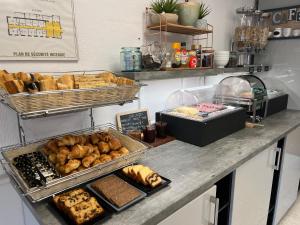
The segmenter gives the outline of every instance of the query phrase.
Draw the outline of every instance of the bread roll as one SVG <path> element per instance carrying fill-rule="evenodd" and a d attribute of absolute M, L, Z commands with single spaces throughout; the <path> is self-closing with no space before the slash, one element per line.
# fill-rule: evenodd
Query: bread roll
<path fill-rule="evenodd" d="M 66 88 L 63 89 L 74 89 L 74 76 L 72 75 L 64 75 L 60 77 L 59 77 L 57 81 L 57 85 L 60 86 L 58 85 L 62 85 Z"/>
<path fill-rule="evenodd" d="M 15 79 L 17 79 L 23 81 L 24 82 L 32 80 L 31 79 L 29 75 L 23 72 L 19 72 L 15 74 Z"/>
<path fill-rule="evenodd" d="M 95 133 L 91 135 L 90 138 L 93 145 L 99 144 L 97 143 L 101 140 L 100 139 L 97 133 Z"/>
<path fill-rule="evenodd" d="M 128 149 L 124 147 L 122 147 L 117 151 L 122 155 L 128 155 L 130 153 Z"/>
<path fill-rule="evenodd" d="M 43 91 L 48 91 L 57 90 L 57 85 L 55 80 L 53 79 L 44 79 L 40 81 L 40 90 Z"/>

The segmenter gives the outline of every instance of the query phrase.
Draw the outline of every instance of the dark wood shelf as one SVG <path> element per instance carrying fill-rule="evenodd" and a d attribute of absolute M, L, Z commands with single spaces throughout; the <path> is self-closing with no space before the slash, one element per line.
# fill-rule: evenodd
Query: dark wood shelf
<path fill-rule="evenodd" d="M 212 30 L 200 29 L 195 27 L 189 26 L 185 26 L 177 24 L 168 23 L 166 24 L 161 24 L 163 25 L 157 24 L 159 25 L 151 25 L 146 27 L 150 30 L 164 31 L 174 33 L 190 35 L 199 35 L 208 34 L 213 32 Z"/>

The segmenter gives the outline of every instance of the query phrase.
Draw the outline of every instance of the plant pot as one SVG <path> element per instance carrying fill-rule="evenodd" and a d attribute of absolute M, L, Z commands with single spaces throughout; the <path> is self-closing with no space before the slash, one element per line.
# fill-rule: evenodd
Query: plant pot
<path fill-rule="evenodd" d="M 191 2 L 187 2 L 179 4 L 178 3 L 179 13 L 179 22 L 181 25 L 188 26 L 194 26 L 197 20 L 199 15 L 200 4 L 201 3 L 189 1 Z"/>
<path fill-rule="evenodd" d="M 169 13 L 162 13 L 160 14 L 151 14 L 150 17 L 151 25 L 163 24 L 163 25 L 167 23 L 178 24 L 178 16 L 177 14 Z"/>
<path fill-rule="evenodd" d="M 207 30 L 208 29 L 208 25 L 207 20 L 203 19 L 198 19 L 195 24 L 195 27 L 199 29 L 202 29 Z"/>

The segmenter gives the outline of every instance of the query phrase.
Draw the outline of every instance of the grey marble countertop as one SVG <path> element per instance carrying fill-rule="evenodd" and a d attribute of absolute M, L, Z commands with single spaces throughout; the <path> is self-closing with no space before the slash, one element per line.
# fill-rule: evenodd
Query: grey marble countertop
<path fill-rule="evenodd" d="M 268 118 L 263 121 L 264 127 L 251 129 L 247 128 L 235 133 L 209 145 L 204 147 L 199 147 L 178 141 L 174 141 L 159 147 L 150 150 L 141 162 L 157 170 L 161 175 L 173 180 L 169 187 L 149 197 L 123 212 L 114 215 L 111 219 L 104 223 L 106 225 L 125 225 L 156 224 L 164 219 L 204 192 L 222 178 L 232 172 L 241 165 L 280 139 L 300 125 L 300 111 L 287 110 L 274 115 Z M 33 213 L 41 224 L 50 225 L 65 224 L 54 215 L 56 215 L 46 202 L 31 204 L 27 202 Z"/>

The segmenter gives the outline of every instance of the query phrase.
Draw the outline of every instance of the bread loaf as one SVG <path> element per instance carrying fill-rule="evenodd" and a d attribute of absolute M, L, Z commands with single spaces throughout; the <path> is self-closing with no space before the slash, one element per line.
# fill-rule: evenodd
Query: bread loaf
<path fill-rule="evenodd" d="M 5 84 L 5 87 L 9 94 L 14 94 L 24 92 L 24 88 L 25 89 L 23 81 L 19 80 L 9 80 L 11 81 L 7 81 L 3 84 Z"/>
<path fill-rule="evenodd" d="M 56 81 L 53 79 L 44 79 L 40 81 L 40 90 L 43 91 L 48 91 L 57 90 L 57 88 Z"/>

